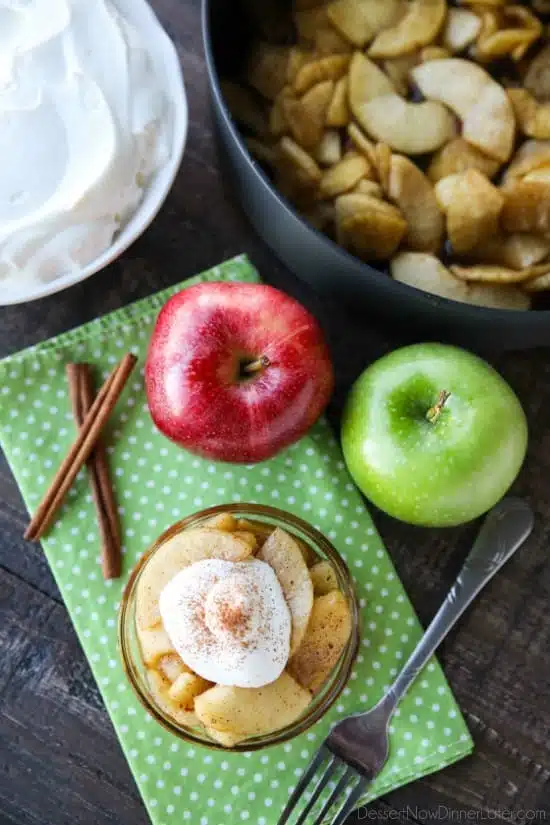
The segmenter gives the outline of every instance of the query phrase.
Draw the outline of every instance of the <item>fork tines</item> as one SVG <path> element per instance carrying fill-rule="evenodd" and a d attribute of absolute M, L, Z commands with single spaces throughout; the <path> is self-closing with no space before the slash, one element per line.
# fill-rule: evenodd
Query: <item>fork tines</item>
<path fill-rule="evenodd" d="M 354 769 L 347 765 L 323 745 L 313 758 L 294 790 L 278 821 L 278 825 L 287 825 L 299 802 L 317 772 L 322 768 L 322 773 L 312 788 L 311 795 L 295 821 L 295 825 L 321 825 L 335 804 L 341 800 L 341 804 L 330 825 L 342 825 L 353 809 L 368 783 L 367 779 L 360 776 Z M 320 812 L 315 816 L 314 820 L 307 822 L 307 817 L 329 782 L 341 768 L 344 768 L 334 788 L 324 803 Z M 359 780 L 354 784 L 355 779 Z"/>

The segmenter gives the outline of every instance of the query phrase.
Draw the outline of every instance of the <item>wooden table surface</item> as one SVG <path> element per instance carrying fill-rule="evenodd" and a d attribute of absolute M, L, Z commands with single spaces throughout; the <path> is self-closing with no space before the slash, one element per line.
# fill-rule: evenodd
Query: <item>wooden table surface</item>
<path fill-rule="evenodd" d="M 440 657 L 475 740 L 475 754 L 450 768 L 394 792 L 373 805 L 370 816 L 416 821 L 485 817 L 522 821 L 550 819 L 550 565 L 548 550 L 550 515 L 550 353 L 540 350 L 490 358 L 517 391 L 527 410 L 531 432 L 528 460 L 515 489 L 532 503 L 538 521 L 532 538 L 483 593 L 442 647 Z M 146 825 L 148 819 L 40 547 L 21 539 L 28 516 L 5 460 L 0 465 L 0 823 L 23 825 Z M 222 184 L 213 139 L 199 21 L 199 0 L 154 0 L 153 5 L 177 45 L 184 67 L 190 106 L 189 141 L 178 180 L 162 212 L 148 231 L 121 260 L 90 280 L 61 294 L 25 306 L 0 309 L 0 356 L 7 355 L 156 291 L 245 250 L 268 281 L 300 297 L 326 321 L 336 363 L 337 390 L 330 414 L 335 426 L 346 389 L 366 364 L 401 341 L 389 327 L 377 331 L 368 319 L 353 318 L 341 308 L 321 304 L 281 267 L 255 236 Z M 412 529 L 375 512 L 376 523 L 422 621 L 428 622 L 446 593 L 474 535 L 475 526 L 445 531 Z"/>

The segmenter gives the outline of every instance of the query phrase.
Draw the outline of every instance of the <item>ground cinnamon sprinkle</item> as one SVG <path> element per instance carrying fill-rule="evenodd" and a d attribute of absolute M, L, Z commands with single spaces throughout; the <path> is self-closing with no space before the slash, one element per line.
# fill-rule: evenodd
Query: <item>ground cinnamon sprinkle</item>
<path fill-rule="evenodd" d="M 242 564 L 213 559 L 199 561 L 180 572 L 161 594 L 161 614 L 165 628 L 175 648 L 190 667 L 205 678 L 224 684 L 235 684 L 243 686 L 259 686 L 275 679 L 288 660 L 290 633 L 290 615 L 274 573 L 268 565 L 259 561 Z"/>
<path fill-rule="evenodd" d="M 219 614 L 222 626 L 234 636 L 242 636 L 246 631 L 250 623 L 250 615 L 247 615 L 242 605 L 223 603 L 219 606 Z"/>

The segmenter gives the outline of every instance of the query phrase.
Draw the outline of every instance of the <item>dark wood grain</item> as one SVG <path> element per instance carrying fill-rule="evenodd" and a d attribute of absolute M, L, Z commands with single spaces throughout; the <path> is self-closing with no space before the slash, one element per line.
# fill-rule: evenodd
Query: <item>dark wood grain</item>
<path fill-rule="evenodd" d="M 550 471 L 550 356 L 546 350 L 490 358 L 515 388 L 528 411 L 531 433 L 529 458 L 516 486 L 517 492 L 530 500 L 537 514 L 537 527 L 530 541 L 489 586 L 443 646 L 440 657 L 477 743 L 475 755 L 450 768 L 399 790 L 374 804 L 370 813 L 382 822 L 394 818 L 410 823 L 450 812 L 456 822 L 459 811 L 471 811 L 478 819 L 496 809 L 501 819 L 528 821 L 522 811 L 540 809 L 539 821 L 550 818 Z M 0 461 L 0 825 L 146 825 L 148 819 L 40 548 L 21 541 L 27 514 L 5 460 Z M 190 106 L 189 140 L 181 171 L 165 206 L 154 224 L 121 260 L 88 281 L 60 295 L 26 306 L 0 309 L 0 356 L 7 354 L 73 327 L 178 281 L 239 252 L 246 251 L 268 281 L 295 294 L 319 315 L 326 327 L 333 348 L 338 384 L 330 415 L 335 428 L 347 388 L 368 362 L 402 342 L 396 330 L 374 328 L 371 321 L 355 318 L 341 308 L 324 305 L 287 273 L 252 233 L 221 179 L 213 141 L 206 78 L 201 50 L 198 0 L 154 0 L 153 4 L 177 45 L 184 67 Z M 475 526 L 445 531 L 412 529 L 375 512 L 376 522 L 423 623 L 428 621 L 444 596 L 472 539 Z M 364 811 L 356 821 L 369 822 Z"/>

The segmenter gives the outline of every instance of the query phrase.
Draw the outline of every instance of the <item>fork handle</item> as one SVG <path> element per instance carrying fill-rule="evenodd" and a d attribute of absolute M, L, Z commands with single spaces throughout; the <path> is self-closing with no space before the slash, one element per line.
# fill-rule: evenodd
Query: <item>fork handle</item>
<path fill-rule="evenodd" d="M 485 585 L 522 544 L 532 531 L 534 520 L 530 506 L 519 498 L 508 497 L 499 502 L 488 514 L 469 554 L 449 593 L 416 648 L 407 661 L 403 669 L 381 702 L 390 715 L 416 677 L 462 614 Z"/>

